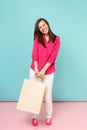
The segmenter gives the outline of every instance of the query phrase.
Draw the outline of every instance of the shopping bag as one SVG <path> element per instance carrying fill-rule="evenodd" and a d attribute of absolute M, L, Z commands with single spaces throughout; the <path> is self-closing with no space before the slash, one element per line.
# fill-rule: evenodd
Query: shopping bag
<path fill-rule="evenodd" d="M 42 106 L 43 100 L 44 100 L 45 92 L 46 87 L 45 84 L 39 81 L 30 80 L 28 79 L 24 79 L 24 80 L 20 94 L 17 105 L 17 109 L 24 110 L 24 111 L 36 114 L 40 114 Z"/>

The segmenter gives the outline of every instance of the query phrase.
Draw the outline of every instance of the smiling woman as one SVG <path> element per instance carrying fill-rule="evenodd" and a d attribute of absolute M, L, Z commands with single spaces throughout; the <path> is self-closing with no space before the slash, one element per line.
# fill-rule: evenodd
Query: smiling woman
<path fill-rule="evenodd" d="M 36 0 L 12 0 L 0 0 L 0 101 L 18 101 L 18 97 L 20 92 L 21 86 L 24 79 L 24 78 L 28 77 L 29 69 L 29 64 L 31 64 L 31 60 L 32 42 L 33 26 L 37 18 L 43 17 L 47 19 L 50 23 L 50 27 L 52 27 L 53 32 L 61 37 L 61 46 L 55 66 L 56 64 L 55 80 L 53 86 L 53 94 L 52 92 L 53 101 L 87 101 L 87 45 L 87 1 L 85 0 L 72 0 L 74 1 L 67 0 L 67 2 L 63 0 L 57 0 L 53 1 L 47 0 L 45 5 L 43 1 L 37 0 L 37 5 L 32 3 L 36 2 L 34 1 Z M 49 45 L 49 40 L 48 40 L 43 36 L 46 46 L 46 48 L 42 46 L 41 41 L 39 42 L 38 46 L 40 46 L 38 49 L 39 59 L 42 59 L 38 66 L 39 67 L 43 64 L 44 60 L 43 59 L 47 57 L 47 53 L 49 55 L 54 45 L 54 44 Z M 35 33 L 35 34 L 40 35 L 37 29 Z M 51 35 L 49 31 L 49 36 Z M 37 37 L 35 40 L 37 41 Z M 49 5 L 50 2 L 50 7 Z M 41 40 L 41 35 L 40 38 Z M 52 36 L 51 39 L 52 41 Z M 47 73 L 48 69 L 46 72 Z"/>
<path fill-rule="evenodd" d="M 46 22 L 42 20 L 42 22 L 41 20 L 38 26 L 41 33 L 48 36 L 48 33 L 49 29 L 48 26 Z M 49 38 L 50 37 L 48 37 L 48 38 Z"/>
<path fill-rule="evenodd" d="M 48 126 L 52 125 L 52 115 L 53 111 L 52 102 L 52 91 L 54 78 L 55 66 L 55 62 L 59 51 L 60 45 L 60 37 L 56 35 L 51 31 L 50 26 L 47 20 L 43 18 L 41 18 L 36 21 L 34 33 L 34 43 L 32 53 L 32 61 L 30 69 L 30 79 L 36 80 L 41 79 L 46 85 L 45 103 L 46 117 L 47 118 L 46 122 L 46 126 Z M 32 124 L 35 128 L 36 127 L 39 125 L 38 122 L 38 115 L 34 114 L 33 115 L 32 120 Z"/>

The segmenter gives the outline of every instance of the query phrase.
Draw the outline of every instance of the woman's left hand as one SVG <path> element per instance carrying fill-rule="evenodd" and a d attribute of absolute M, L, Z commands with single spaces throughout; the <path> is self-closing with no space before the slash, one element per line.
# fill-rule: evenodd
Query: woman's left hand
<path fill-rule="evenodd" d="M 43 68 L 37 75 L 37 77 L 42 79 L 42 81 L 45 77 L 45 70 Z"/>

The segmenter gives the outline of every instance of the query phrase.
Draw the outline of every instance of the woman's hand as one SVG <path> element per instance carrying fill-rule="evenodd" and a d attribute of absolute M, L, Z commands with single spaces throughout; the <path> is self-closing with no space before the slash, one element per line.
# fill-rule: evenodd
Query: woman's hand
<path fill-rule="evenodd" d="M 43 80 L 45 77 L 45 70 L 43 68 L 38 74 L 37 72 L 37 76 L 36 74 L 37 78 L 41 78 Z"/>
<path fill-rule="evenodd" d="M 37 76 L 42 78 L 43 80 L 45 78 L 45 74 L 47 69 L 48 69 L 51 64 L 52 63 L 47 62 L 40 72 L 37 74 Z"/>
<path fill-rule="evenodd" d="M 35 71 L 35 76 L 37 79 L 37 76 L 39 72 L 38 68 L 36 67 L 34 71 Z"/>

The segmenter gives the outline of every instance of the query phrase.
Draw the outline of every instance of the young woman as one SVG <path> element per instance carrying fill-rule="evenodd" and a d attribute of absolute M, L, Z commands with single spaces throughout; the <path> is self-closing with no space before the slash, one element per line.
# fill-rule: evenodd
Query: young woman
<path fill-rule="evenodd" d="M 38 78 L 42 79 L 42 83 L 43 81 L 46 85 L 45 103 L 46 117 L 46 121 L 45 123 L 47 127 L 51 126 L 52 124 L 52 115 L 53 111 L 52 100 L 52 90 L 54 78 L 55 66 L 55 62 L 59 51 L 60 45 L 60 37 L 56 35 L 53 33 L 47 20 L 43 18 L 41 18 L 37 20 L 35 24 L 34 35 L 34 41 L 32 53 L 32 61 L 30 69 L 30 79 L 37 80 Z M 36 127 L 39 125 L 38 119 L 38 115 L 33 115 L 32 120 L 32 124 L 35 128 Z"/>

